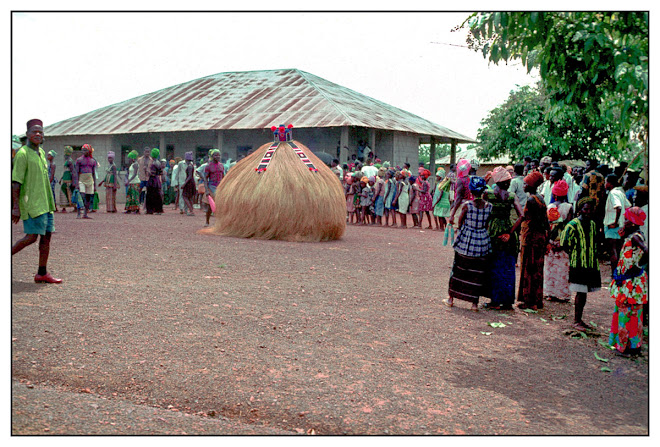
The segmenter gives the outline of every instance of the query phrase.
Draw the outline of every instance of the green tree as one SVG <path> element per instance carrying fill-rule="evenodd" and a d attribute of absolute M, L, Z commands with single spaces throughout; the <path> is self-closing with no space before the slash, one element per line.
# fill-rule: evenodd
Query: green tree
<path fill-rule="evenodd" d="M 419 163 L 424 163 L 425 166 L 429 166 L 430 160 L 430 144 L 420 144 L 419 147 L 419 158 L 418 156 Z M 435 154 L 436 160 L 446 156 L 450 154 L 451 150 L 451 145 L 447 144 L 436 144 L 435 148 L 436 152 Z"/>
<path fill-rule="evenodd" d="M 551 118 L 561 114 L 574 115 L 582 124 L 589 123 L 589 130 L 598 127 L 609 133 L 608 138 L 620 150 L 630 147 L 630 138 L 639 138 L 646 148 L 649 121 L 648 116 L 648 12 L 491 12 L 472 14 L 460 27 L 469 27 L 468 45 L 475 50 L 481 50 L 486 58 L 495 63 L 518 59 L 527 67 L 528 71 L 538 68 L 550 105 L 548 112 Z M 610 155 L 618 156 L 616 151 Z"/>
<path fill-rule="evenodd" d="M 516 160 L 521 160 L 526 154 L 536 159 L 548 154 L 554 159 L 575 159 L 593 157 L 606 161 L 613 152 L 622 153 L 609 138 L 610 133 L 606 124 L 594 125 L 583 113 L 572 108 L 567 108 L 559 113 L 549 114 L 552 104 L 547 95 L 541 87 L 525 86 L 511 92 L 509 98 L 500 106 L 492 110 L 481 123 L 477 138 L 480 142 L 479 155 L 484 158 L 493 158 L 509 154 Z"/>

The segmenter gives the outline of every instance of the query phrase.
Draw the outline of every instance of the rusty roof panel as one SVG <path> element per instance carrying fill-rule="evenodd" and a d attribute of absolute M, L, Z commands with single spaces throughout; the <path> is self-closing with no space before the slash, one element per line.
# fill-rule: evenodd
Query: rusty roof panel
<path fill-rule="evenodd" d="M 244 129 L 265 128 L 289 121 L 299 128 L 350 126 L 360 126 L 388 130 L 403 131 L 472 143 L 472 139 L 410 113 L 297 69 L 244 72 L 222 73 L 191 81 L 134 98 L 47 126 L 46 131 L 48 136 L 68 135 L 115 134 L 220 129 Z"/>

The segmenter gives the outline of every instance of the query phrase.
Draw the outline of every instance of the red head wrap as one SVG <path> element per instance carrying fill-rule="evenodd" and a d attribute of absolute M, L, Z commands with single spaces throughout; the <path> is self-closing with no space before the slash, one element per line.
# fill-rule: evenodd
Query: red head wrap
<path fill-rule="evenodd" d="M 544 180 L 543 176 L 540 172 L 536 171 L 534 171 L 530 173 L 525 177 L 524 178 L 524 182 L 528 185 L 533 188 L 538 188 Z"/>
<path fill-rule="evenodd" d="M 624 214 L 625 219 L 636 225 L 640 226 L 643 225 L 646 218 L 646 214 L 641 208 L 637 207 L 631 207 L 627 209 Z"/>
<path fill-rule="evenodd" d="M 552 188 L 552 194 L 558 197 L 560 197 L 567 196 L 569 188 L 567 182 L 563 180 L 558 180 L 554 185 Z"/>

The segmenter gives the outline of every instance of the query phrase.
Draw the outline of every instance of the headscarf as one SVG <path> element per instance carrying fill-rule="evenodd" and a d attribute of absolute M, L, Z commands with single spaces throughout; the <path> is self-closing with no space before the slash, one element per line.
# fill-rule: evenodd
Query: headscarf
<path fill-rule="evenodd" d="M 511 179 L 511 175 L 509 171 L 501 166 L 497 166 L 492 172 L 492 180 L 496 183 L 504 182 L 509 180 Z"/>
<path fill-rule="evenodd" d="M 170 166 L 174 166 L 176 162 L 174 161 L 176 160 L 173 159 L 169 160 L 169 164 Z"/>
<path fill-rule="evenodd" d="M 469 161 L 465 159 L 460 159 L 456 166 L 457 177 L 460 178 L 467 176 L 469 174 L 471 167 L 471 165 Z"/>
<path fill-rule="evenodd" d="M 213 149 L 210 151 L 210 155 L 211 157 L 216 153 L 220 154 L 220 153 L 219 149 Z"/>
<path fill-rule="evenodd" d="M 368 178 L 368 182 L 374 182 L 374 184 L 376 180 L 375 176 L 371 176 L 369 177 Z"/>
<path fill-rule="evenodd" d="M 442 178 L 440 179 L 444 179 L 446 175 L 446 172 L 444 168 L 440 167 L 436 170 L 436 176 Z"/>
<path fill-rule="evenodd" d="M 589 197 L 584 197 L 577 202 L 576 209 L 577 213 L 579 213 L 585 204 L 589 203 L 593 204 L 592 205 L 596 203 L 596 199 Z"/>
<path fill-rule="evenodd" d="M 489 171 L 485 174 L 484 179 L 487 183 L 492 177 L 492 171 Z"/>
<path fill-rule="evenodd" d="M 353 176 L 350 174 L 346 174 L 345 177 L 345 182 L 350 185 L 353 183 Z"/>
<path fill-rule="evenodd" d="M 72 155 L 73 151 L 73 148 L 70 146 L 65 146 L 64 149 L 64 155 Z"/>
<path fill-rule="evenodd" d="M 82 150 L 84 151 L 86 150 L 90 152 L 90 157 L 93 152 L 93 148 L 89 144 L 85 144 L 82 146 Z"/>
<path fill-rule="evenodd" d="M 417 177 L 415 176 L 410 176 L 409 178 L 409 182 L 412 184 L 416 182 L 417 181 Z"/>
<path fill-rule="evenodd" d="M 569 187 L 566 181 L 564 180 L 558 180 L 554 185 L 551 190 L 552 194 L 558 197 L 568 196 Z"/>
<path fill-rule="evenodd" d="M 420 174 L 420 175 L 424 180 L 428 179 L 431 175 L 431 172 L 427 169 L 424 168 Z"/>
<path fill-rule="evenodd" d="M 635 207 L 630 207 L 626 209 L 624 215 L 625 219 L 636 225 L 640 226 L 644 225 L 644 222 L 646 218 L 646 214 L 640 207 L 634 206 Z"/>
<path fill-rule="evenodd" d="M 387 171 L 387 169 L 383 167 L 379 168 L 377 176 L 382 178 L 384 177 Z"/>
<path fill-rule="evenodd" d="M 382 164 L 383 167 L 388 168 L 390 167 L 390 162 L 388 161 L 384 161 Z"/>
<path fill-rule="evenodd" d="M 29 131 L 31 127 L 39 125 L 37 126 L 39 126 L 43 127 L 43 123 L 41 120 L 37 119 L 32 119 L 27 122 L 27 130 Z"/>
<path fill-rule="evenodd" d="M 533 188 L 537 188 L 543 183 L 544 179 L 543 175 L 539 172 L 537 171 L 533 171 L 530 173 L 525 177 L 524 178 L 524 182 L 528 185 Z"/>
<path fill-rule="evenodd" d="M 110 158 L 110 157 L 115 158 L 115 152 L 112 151 L 108 151 L 107 157 Z"/>
<path fill-rule="evenodd" d="M 55 157 L 57 154 L 57 152 L 53 150 L 52 150 L 47 153 L 53 157 Z"/>
<path fill-rule="evenodd" d="M 474 159 L 470 161 L 471 167 L 475 169 L 476 170 L 478 170 L 480 166 L 480 162 L 476 159 Z"/>
<path fill-rule="evenodd" d="M 404 178 L 409 178 L 411 175 L 410 171 L 407 170 L 407 169 L 403 169 L 402 168 L 401 173 Z"/>
<path fill-rule="evenodd" d="M 549 156 L 545 156 L 541 158 L 540 163 L 547 164 L 551 164 L 552 162 L 552 158 Z"/>
<path fill-rule="evenodd" d="M 136 150 L 131 150 L 127 155 L 127 157 L 132 159 L 135 160 L 138 158 L 138 154 Z"/>
<path fill-rule="evenodd" d="M 361 177 L 360 181 L 366 183 L 368 183 L 368 177 L 364 176 L 362 177 Z"/>
<path fill-rule="evenodd" d="M 470 179 L 469 188 L 470 192 L 479 194 L 483 192 L 486 188 L 487 187 L 485 179 L 479 176 L 472 176 Z"/>
<path fill-rule="evenodd" d="M 160 154 L 160 152 L 158 148 L 153 148 L 150 154 L 151 158 L 156 159 L 158 159 Z"/>
<path fill-rule="evenodd" d="M 552 207 L 547 209 L 547 215 L 549 222 L 554 222 L 560 220 L 561 220 L 561 216 L 557 208 L 556 207 Z"/>
<path fill-rule="evenodd" d="M 186 151 L 184 157 L 186 161 L 192 161 L 193 159 L 193 152 L 191 151 L 187 152 Z"/>

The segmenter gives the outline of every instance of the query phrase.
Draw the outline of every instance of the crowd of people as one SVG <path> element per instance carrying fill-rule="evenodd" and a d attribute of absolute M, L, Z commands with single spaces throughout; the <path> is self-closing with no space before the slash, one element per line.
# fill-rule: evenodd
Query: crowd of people
<path fill-rule="evenodd" d="M 567 302 L 575 292 L 574 328 L 582 332 L 589 329 L 582 319 L 588 293 L 601 289 L 600 258 L 609 262 L 611 272 L 610 293 L 615 302 L 609 342 L 622 356 L 640 354 L 642 327 L 648 322 L 648 252 L 647 241 L 648 188 L 640 175 L 621 164 L 615 170 L 589 159 L 582 168 L 552 161 L 549 156 L 536 161 L 527 156 L 522 162 L 512 166 L 499 166 L 481 177 L 477 175 L 478 162 L 461 159 L 455 164 L 437 168 L 433 185 L 429 180 L 432 173 L 421 164 L 414 174 L 409 163 L 394 167 L 375 158 L 363 164 L 358 160 L 341 166 L 336 158 L 330 166 L 344 187 L 348 224 L 408 228 L 408 216 L 413 227 L 444 231 L 443 245 L 452 244 L 455 253 L 445 305 L 453 308 L 455 299 L 467 301 L 476 312 L 481 297 L 491 298 L 484 306 L 496 310 L 512 310 L 516 301 L 518 308 L 534 311 L 544 308 L 544 299 Z M 98 207 L 97 187 L 106 187 L 106 209 L 108 213 L 117 213 L 116 194 L 122 183 L 113 152 L 109 152 L 106 173 L 98 184 L 98 163 L 93 157 L 93 148 L 86 143 L 82 148 L 84 154 L 74 161 L 71 147 L 65 147 L 63 171 L 60 181 L 56 180 L 55 151 L 46 154 L 41 147 L 43 139 L 43 123 L 37 119 L 27 122 L 27 141 L 12 158 L 12 223 L 23 222 L 25 236 L 12 246 L 12 255 L 39 240 L 39 266 L 35 282 L 62 283 L 47 271 L 51 237 L 54 231 L 55 191 L 59 182 L 61 213 L 68 207 L 76 209 L 78 218 L 85 219 Z M 195 202 L 206 205 L 206 226 L 211 215 L 213 197 L 229 166 L 221 162 L 219 150 L 213 148 L 200 166 L 193 165 L 193 152 L 169 162 L 160 158 L 160 150 L 146 147 L 142 156 L 131 150 L 123 185 L 126 189 L 125 214 L 162 214 L 164 205 L 171 204 L 182 214 L 194 215 Z M 519 286 L 516 294 L 516 266 L 520 268 Z"/>
<path fill-rule="evenodd" d="M 124 180 L 115 163 L 115 152 L 108 151 L 107 167 L 103 178 L 97 185 L 99 164 L 93 157 L 94 150 L 88 143 L 82 146 L 83 154 L 74 162 L 71 157 L 74 148 L 66 145 L 64 152 L 63 174 L 58 183 L 55 177 L 56 167 L 54 162 L 55 150 L 48 153 L 50 183 L 54 198 L 57 183 L 61 185 L 59 194 L 60 212 L 66 213 L 67 206 L 77 211 L 78 218 L 91 219 L 90 212 L 97 212 L 99 201 L 97 187 L 105 186 L 106 190 L 106 210 L 109 214 L 118 212 L 116 202 L 117 190 L 124 187 L 126 195 L 124 214 L 148 214 L 159 215 L 164 212 L 164 206 L 171 205 L 182 214 L 194 216 L 194 208 L 204 208 L 206 220 L 205 225 L 209 225 L 212 212 L 210 204 L 217 187 L 232 163 L 221 163 L 219 149 L 210 150 L 207 157 L 194 164 L 193 151 L 186 152 L 183 159 L 177 157 L 168 161 L 160 158 L 160 149 L 145 147 L 141 157 L 134 149 L 126 155 L 128 162 L 125 168 Z"/>
<path fill-rule="evenodd" d="M 588 293 L 601 289 L 600 260 L 608 261 L 611 271 L 610 292 L 616 303 L 611 330 L 611 342 L 622 354 L 639 353 L 641 327 L 648 321 L 647 262 L 648 257 L 647 238 L 648 189 L 638 172 L 628 170 L 625 162 L 615 169 L 591 160 L 571 166 L 565 163 L 554 162 L 547 156 L 538 161 L 528 157 L 514 166 L 498 166 L 481 177 L 476 174 L 479 163 L 462 159 L 455 164 L 437 169 L 433 186 L 430 182 L 431 172 L 420 164 L 415 174 L 409 165 L 391 167 L 388 162 L 351 160 L 341 168 L 336 158 L 330 166 L 344 186 L 348 224 L 409 228 L 410 219 L 413 228 L 444 231 L 443 244 L 452 243 L 455 253 L 446 305 L 453 308 L 455 299 L 469 301 L 472 310 L 478 311 L 480 297 L 491 298 L 483 307 L 499 310 L 511 310 L 515 307 L 536 311 L 543 308 L 544 300 L 568 303 L 574 292 L 575 308 L 573 326 L 578 331 L 590 330 L 582 318 Z M 520 266 L 520 279 L 516 294 L 516 266 Z"/>

